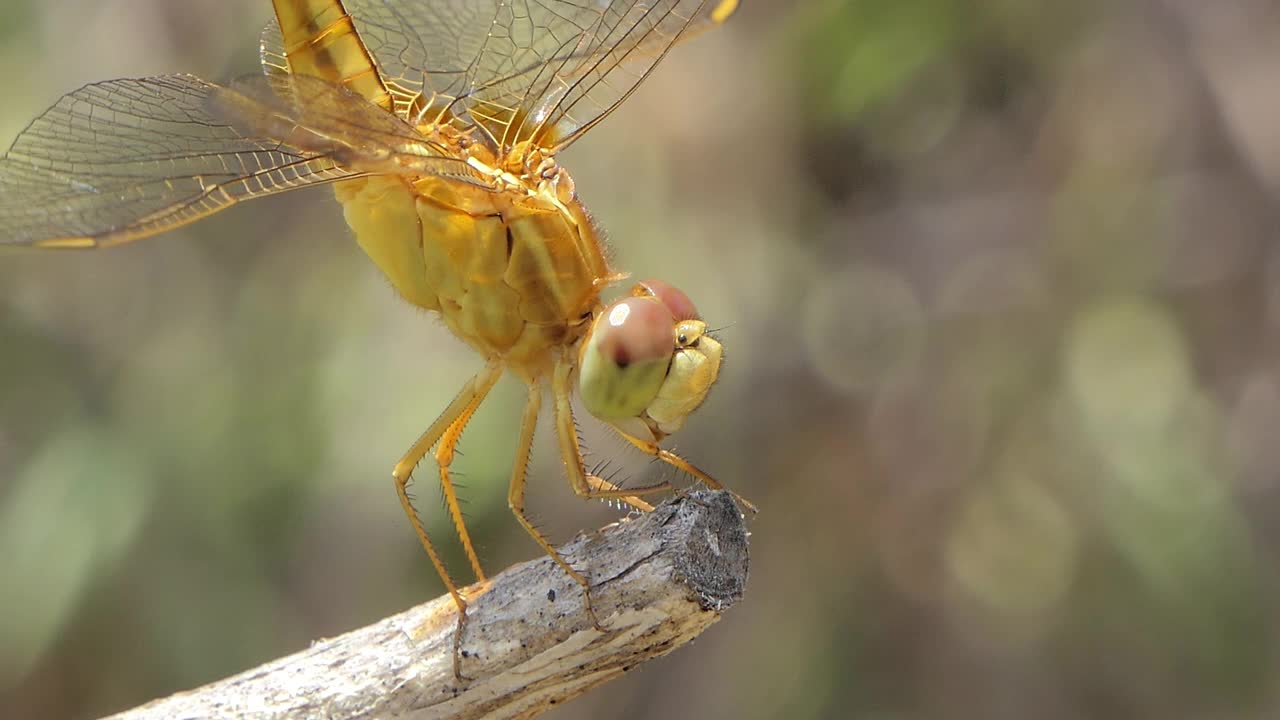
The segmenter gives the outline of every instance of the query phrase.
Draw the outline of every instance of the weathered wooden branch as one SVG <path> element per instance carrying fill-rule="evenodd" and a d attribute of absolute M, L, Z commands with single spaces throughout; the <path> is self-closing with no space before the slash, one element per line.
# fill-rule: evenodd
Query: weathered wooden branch
<path fill-rule="evenodd" d="M 452 647 L 456 617 L 451 599 L 447 596 L 219 682 L 161 699 L 111 717 L 121 720 L 188 718 L 418 718 L 529 718 L 692 640 L 742 597 L 748 571 L 747 536 L 741 515 L 727 493 L 699 492 L 661 505 L 655 511 L 577 538 L 561 549 L 571 563 L 592 579 L 592 599 L 605 633 L 594 628 L 585 613 L 581 589 L 547 557 L 517 565 L 468 591 L 471 600 L 463 642 L 462 672 L 470 679 L 460 684 L 453 674 Z"/>

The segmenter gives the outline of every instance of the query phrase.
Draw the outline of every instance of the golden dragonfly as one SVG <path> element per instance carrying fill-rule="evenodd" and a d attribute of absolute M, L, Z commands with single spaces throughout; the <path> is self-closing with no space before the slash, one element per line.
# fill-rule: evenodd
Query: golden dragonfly
<path fill-rule="evenodd" d="M 573 490 L 582 497 L 614 499 L 644 511 L 652 508 L 642 497 L 671 489 L 669 482 L 625 489 L 587 470 L 570 400 L 576 387 L 584 407 L 638 449 L 716 489 L 720 482 L 660 444 L 702 403 L 719 372 L 721 349 L 685 293 L 660 281 L 644 281 L 607 306 L 601 293 L 626 276 L 609 267 L 599 230 L 555 157 L 618 107 L 678 42 L 724 22 L 736 10 L 735 0 L 273 0 L 275 17 L 261 34 L 261 74 L 221 86 L 186 74 L 105 81 L 71 92 L 29 125 L 0 162 L 0 244 L 61 248 L 100 248 L 126 243 L 189 224 L 241 201 L 318 184 L 331 184 L 357 242 L 407 302 L 439 313 L 450 330 L 482 355 L 486 363 L 393 468 L 399 502 L 458 609 L 457 652 L 468 604 L 440 558 L 408 495 L 411 473 L 433 451 L 446 508 L 477 580 L 486 578 L 466 527 L 449 470 L 460 438 L 471 417 L 506 370 L 529 387 L 509 484 L 508 505 L 525 530 L 582 588 L 587 612 L 598 628 L 586 578 L 556 551 L 525 511 L 526 473 L 543 395 L 549 386 L 559 453 Z"/>

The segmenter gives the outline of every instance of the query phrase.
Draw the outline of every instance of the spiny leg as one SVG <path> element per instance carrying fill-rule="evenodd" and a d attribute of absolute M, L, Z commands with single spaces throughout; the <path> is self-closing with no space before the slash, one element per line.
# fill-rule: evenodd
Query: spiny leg
<path fill-rule="evenodd" d="M 668 482 L 636 488 L 621 488 L 608 481 L 586 472 L 574 420 L 572 406 L 572 366 L 562 359 L 554 370 L 552 392 L 554 405 L 557 441 L 563 464 L 575 493 L 582 497 L 594 499 L 618 499 L 642 511 L 651 511 L 653 507 L 639 498 L 643 496 L 673 490 L 672 485 Z"/>
<path fill-rule="evenodd" d="M 585 478 L 590 487 L 588 497 L 613 499 L 626 504 L 641 512 L 653 512 L 654 506 L 638 497 L 631 494 L 631 490 L 622 488 L 609 481 L 592 474 L 586 474 Z M 627 493 L 623 496 L 618 496 L 617 493 Z M 660 490 L 667 488 L 659 486 Z"/>
<path fill-rule="evenodd" d="M 615 429 L 615 431 L 639 450 L 664 462 L 692 476 L 713 490 L 722 490 L 727 489 L 708 474 L 672 451 L 660 447 L 656 442 L 644 440 Z M 747 510 L 754 514 L 759 512 L 756 506 L 733 490 L 728 490 L 734 499 Z"/>
<path fill-rule="evenodd" d="M 590 582 L 585 576 L 571 566 L 549 542 L 525 514 L 525 490 L 529 461 L 541 404 L 542 388 L 540 382 L 534 381 L 529 384 L 529 396 L 526 404 L 509 488 L 508 503 L 514 515 L 527 532 L 550 557 L 576 582 L 583 587 L 584 603 L 590 620 L 597 630 L 604 632 L 592 605 L 590 597 Z"/>
<path fill-rule="evenodd" d="M 435 456 L 446 507 L 477 581 L 484 581 L 486 578 L 468 532 L 452 479 L 450 469 L 461 434 L 485 396 L 479 394 L 464 410 L 462 414 L 448 427 L 436 447 Z"/>
<path fill-rule="evenodd" d="M 424 526 L 408 494 L 408 484 L 413 471 L 420 462 L 460 418 L 469 417 L 501 376 L 502 366 L 496 363 L 491 363 L 469 381 L 450 404 L 397 464 L 392 473 L 402 507 L 438 574 L 458 608 L 458 621 L 454 639 L 454 674 L 461 682 L 462 678 L 460 670 L 461 641 L 466 618 L 467 603 L 452 580 L 441 558 L 431 542 Z M 455 520 L 459 527 L 464 527 L 460 520 Z"/>
<path fill-rule="evenodd" d="M 408 483 L 415 468 L 437 443 L 448 436 L 451 451 L 463 427 L 490 390 L 501 376 L 502 367 L 495 363 L 491 363 L 468 382 L 450 404 L 397 464 L 393 473 L 401 503 L 414 529 L 450 593 L 461 606 L 466 606 L 431 542 L 407 492 Z M 450 515 L 458 505 L 450 483 L 446 487 L 446 501 L 451 504 Z M 462 529 L 460 533 L 465 536 L 465 528 L 459 516 L 455 516 L 455 523 Z M 451 452 L 443 455 L 451 461 Z"/>

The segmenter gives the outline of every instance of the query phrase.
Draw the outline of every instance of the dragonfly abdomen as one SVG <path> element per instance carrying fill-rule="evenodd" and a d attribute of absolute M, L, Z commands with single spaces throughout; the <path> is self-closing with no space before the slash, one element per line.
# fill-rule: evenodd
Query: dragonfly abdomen
<path fill-rule="evenodd" d="M 319 77 L 329 82 L 344 86 L 384 109 L 391 109 L 391 99 L 377 71 L 375 62 L 357 33 L 354 22 L 341 3 L 334 0 L 273 0 L 288 62 L 292 73 Z"/>

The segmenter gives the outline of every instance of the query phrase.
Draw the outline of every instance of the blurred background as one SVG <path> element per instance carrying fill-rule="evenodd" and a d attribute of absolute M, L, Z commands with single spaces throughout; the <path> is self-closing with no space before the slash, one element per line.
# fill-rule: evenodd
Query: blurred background
<path fill-rule="evenodd" d="M 677 439 L 682 452 L 758 503 L 748 597 L 696 643 L 548 716 L 571 718 L 1269 718 L 1279 716 L 1280 368 L 1280 7 L 1271 0 L 811 0 L 748 0 L 733 22 L 678 49 L 630 101 L 562 158 L 610 238 L 620 267 L 684 286 L 719 333 L 729 353 L 716 391 Z M 91 718 L 234 673 L 431 598 L 443 591 L 396 503 L 388 470 L 479 364 L 435 319 L 400 302 L 351 240 L 328 190 L 316 189 L 250 203 L 168 236 L 100 253 L 14 252 L 0 257 L 0 717 Z M 177 71 L 222 80 L 253 71 L 266 0 L 3 0 L 0 4 L 0 146 L 63 93 L 95 80 Z M 505 379 L 461 442 L 472 532 L 491 571 L 539 554 L 506 510 L 505 486 L 524 390 Z M 542 435 L 530 504 L 560 542 L 617 514 L 574 498 Z M 437 539 L 448 538 L 426 465 L 418 491 Z M 633 483 L 655 471 L 640 461 Z"/>

